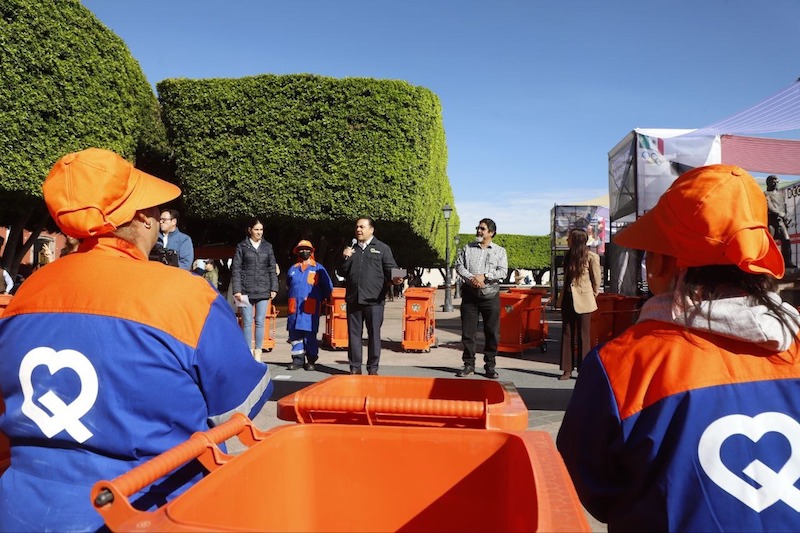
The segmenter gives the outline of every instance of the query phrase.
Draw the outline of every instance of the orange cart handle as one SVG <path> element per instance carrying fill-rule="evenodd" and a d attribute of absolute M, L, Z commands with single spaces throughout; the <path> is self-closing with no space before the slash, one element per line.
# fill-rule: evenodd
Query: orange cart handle
<path fill-rule="evenodd" d="M 299 420 L 306 421 L 310 418 L 310 413 L 314 411 L 321 412 L 341 412 L 364 413 L 372 420 L 375 414 L 402 414 L 447 417 L 474 418 L 485 418 L 487 410 L 486 402 L 478 401 L 407 398 L 390 398 L 359 396 L 354 397 L 336 396 L 296 395 L 295 400 L 295 410 Z"/>
<path fill-rule="evenodd" d="M 197 458 L 205 452 L 208 448 L 226 440 L 242 432 L 251 422 L 246 416 L 240 413 L 235 413 L 231 419 L 220 425 L 203 432 L 196 432 L 186 441 L 117 477 L 112 482 L 104 481 L 98 482 L 93 489 L 93 493 L 97 492 L 94 502 L 97 507 L 110 503 L 114 500 L 114 492 L 126 498 L 190 461 Z M 110 490 L 109 486 L 113 486 L 114 491 Z"/>

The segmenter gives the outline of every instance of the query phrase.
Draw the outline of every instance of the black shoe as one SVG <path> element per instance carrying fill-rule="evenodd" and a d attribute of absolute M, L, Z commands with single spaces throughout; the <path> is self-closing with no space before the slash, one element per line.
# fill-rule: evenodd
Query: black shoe
<path fill-rule="evenodd" d="M 362 373 L 361 369 L 351 369 L 349 373 L 351 375 L 361 375 Z"/>
<path fill-rule="evenodd" d="M 465 365 L 462 369 L 458 370 L 456 374 L 457 377 L 464 377 L 469 375 L 474 374 L 475 370 L 474 366 Z"/>
<path fill-rule="evenodd" d="M 315 365 L 312 363 L 305 363 L 303 366 L 304 370 L 309 371 L 314 371 L 315 369 Z"/>
<path fill-rule="evenodd" d="M 490 369 L 486 370 L 485 375 L 488 378 L 493 379 L 497 379 L 500 375 L 493 369 Z"/>
<path fill-rule="evenodd" d="M 293 371 L 291 370 L 296 370 L 302 367 L 299 365 L 292 363 L 286 367 L 286 370 Z"/>
<path fill-rule="evenodd" d="M 368 370 L 368 375 L 378 375 L 378 371 L 376 370 Z"/>

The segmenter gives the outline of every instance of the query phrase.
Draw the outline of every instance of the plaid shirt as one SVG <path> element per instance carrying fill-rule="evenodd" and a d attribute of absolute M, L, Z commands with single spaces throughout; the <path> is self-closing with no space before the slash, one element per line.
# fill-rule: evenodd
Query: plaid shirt
<path fill-rule="evenodd" d="M 484 249 L 478 242 L 472 242 L 460 249 L 457 255 L 455 266 L 456 272 L 458 275 L 467 280 L 476 275 L 484 274 L 487 281 L 488 280 L 502 281 L 506 278 L 508 269 L 506 249 L 492 242 Z"/>

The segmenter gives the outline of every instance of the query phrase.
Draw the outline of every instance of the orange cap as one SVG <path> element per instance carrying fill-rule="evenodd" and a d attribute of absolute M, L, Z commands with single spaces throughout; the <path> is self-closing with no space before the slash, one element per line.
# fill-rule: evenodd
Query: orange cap
<path fill-rule="evenodd" d="M 181 192 L 177 186 L 134 168 L 132 164 L 117 154 L 106 149 L 90 148 L 85 150 L 65 155 L 55 163 L 42 187 L 45 202 L 51 215 L 64 234 L 79 238 L 107 234 L 133 219 L 136 211 L 163 204 L 179 196 Z"/>
<path fill-rule="evenodd" d="M 316 250 L 315 249 L 310 241 L 306 240 L 302 240 L 298 242 L 298 244 L 294 247 L 293 252 L 296 256 L 299 252 L 299 248 L 306 247 L 311 249 L 312 253 Z"/>
<path fill-rule="evenodd" d="M 767 227 L 767 207 L 765 195 L 750 174 L 740 167 L 727 165 L 711 165 L 694 169 L 681 175 L 660 198 L 656 206 L 615 236 L 614 242 L 623 247 L 656 252 L 677 258 L 679 267 L 734 264 L 747 273 L 769 274 L 782 279 L 785 269 L 783 258 Z"/>

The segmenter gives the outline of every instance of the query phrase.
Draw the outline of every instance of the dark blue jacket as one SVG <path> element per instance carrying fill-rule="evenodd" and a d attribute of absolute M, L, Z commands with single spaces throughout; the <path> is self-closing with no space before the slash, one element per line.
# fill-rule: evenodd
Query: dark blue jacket
<path fill-rule="evenodd" d="M 271 291 L 278 292 L 278 283 L 275 258 L 272 245 L 268 242 L 262 239 L 258 248 L 253 247 L 249 238 L 246 238 L 237 245 L 232 263 L 232 275 L 231 279 L 233 294 L 240 293 L 248 296 L 250 300 L 269 299 Z"/>
<path fill-rule="evenodd" d="M 191 269 L 194 258 L 194 249 L 192 241 L 190 237 L 176 228 L 174 232 L 168 233 L 167 244 L 164 248 L 176 251 L 178 255 L 179 267 L 187 270 Z M 163 245 L 164 234 L 160 233 L 158 242 Z"/>
<path fill-rule="evenodd" d="M 391 283 L 391 269 L 397 266 L 390 247 L 373 236 L 371 243 L 362 250 L 360 246 L 355 245 L 353 254 L 350 258 L 345 260 L 339 272 L 345 279 L 346 294 L 345 299 L 348 304 L 356 303 L 366 305 L 383 304 L 387 290 Z"/>

